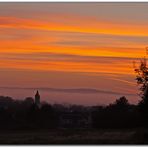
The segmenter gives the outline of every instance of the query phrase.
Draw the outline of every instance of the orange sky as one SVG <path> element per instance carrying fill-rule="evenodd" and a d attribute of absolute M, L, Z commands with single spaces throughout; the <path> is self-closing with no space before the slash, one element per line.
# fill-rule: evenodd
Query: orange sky
<path fill-rule="evenodd" d="M 146 12 L 148 11 L 148 4 L 126 3 L 113 3 L 115 4 L 107 3 L 48 3 L 0 3 L 0 70 L 1 72 L 0 77 L 1 83 L 0 87 L 23 87 L 21 86 L 40 88 L 40 87 L 61 88 L 61 82 L 63 88 L 93 88 L 99 90 L 104 90 L 113 91 L 124 95 L 125 89 L 130 95 L 127 95 L 132 102 L 136 102 L 138 98 L 136 95 L 137 91 L 137 87 L 134 79 L 133 62 L 145 55 L 145 48 L 148 42 L 148 24 Z M 87 76 L 90 80 L 88 84 L 86 79 L 81 82 L 76 83 L 72 82 L 77 80 L 78 75 L 82 79 Z M 14 95 L 15 98 L 19 96 L 15 95 L 2 90 L 2 94 Z M 106 103 L 113 101 L 116 95 L 112 95 L 110 100 L 104 101 Z M 101 94 L 101 98 L 106 98 L 111 97 L 104 94 Z M 66 102 L 79 103 L 79 101 L 72 101 L 68 100 L 63 100 Z M 95 99 L 92 103 L 104 102 L 94 98 Z M 32 72 L 31 76 L 25 76 L 27 72 Z M 73 76 L 72 79 L 64 79 L 70 75 Z M 36 76 L 36 72 L 41 72 L 41 76 Z M 22 92 L 19 97 L 24 97 L 24 93 Z M 51 76 L 54 81 L 51 86 Z M 103 76 L 104 81 L 99 82 Z M 9 71 L 9 75 L 3 75 Z M 44 94 L 45 98 L 46 97 L 51 95 Z M 18 73 L 22 71 L 23 75 Z M 50 73 L 56 73 L 55 76 Z M 44 83 L 49 80 L 48 84 Z M 12 73 L 15 78 L 13 80 Z M 47 80 L 43 80 L 45 76 Z M 91 79 L 95 79 L 92 82 Z M 54 96 L 56 101 L 57 98 Z M 57 76 L 59 77 L 57 81 Z"/>

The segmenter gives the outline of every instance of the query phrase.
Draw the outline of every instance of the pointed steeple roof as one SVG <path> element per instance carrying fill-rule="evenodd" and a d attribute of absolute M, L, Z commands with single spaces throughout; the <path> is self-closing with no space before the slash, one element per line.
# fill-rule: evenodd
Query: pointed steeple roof
<path fill-rule="evenodd" d="M 39 96 L 39 91 L 37 89 L 36 96 Z"/>

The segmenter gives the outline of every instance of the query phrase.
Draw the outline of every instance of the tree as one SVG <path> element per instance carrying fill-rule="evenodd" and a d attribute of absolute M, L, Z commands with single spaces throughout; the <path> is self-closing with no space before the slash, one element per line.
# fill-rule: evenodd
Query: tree
<path fill-rule="evenodd" d="M 45 128 L 51 128 L 55 127 L 57 123 L 56 122 L 56 117 L 53 107 L 49 104 L 45 103 L 47 104 L 43 104 L 40 110 L 40 114 L 41 126 Z"/>
<path fill-rule="evenodd" d="M 125 96 L 123 96 L 121 97 L 115 101 L 115 105 L 120 106 L 128 106 L 129 105 L 128 101 Z"/>
<path fill-rule="evenodd" d="M 146 93 L 148 85 L 148 71 L 147 62 L 145 58 L 141 60 L 140 59 L 140 63 L 138 68 L 135 68 L 135 71 L 137 75 L 136 76 L 136 80 L 138 85 L 140 85 L 140 95 L 144 100 L 146 96 L 147 91 Z"/>
<path fill-rule="evenodd" d="M 148 68 L 146 58 L 145 58 L 141 60 L 140 59 L 140 63 L 138 68 L 135 68 L 135 71 L 137 75 L 136 76 L 136 80 L 138 85 L 140 85 L 140 95 L 142 99 L 139 103 L 138 105 L 139 109 L 142 114 L 142 116 L 145 122 L 145 124 L 147 124 L 148 112 Z"/>
<path fill-rule="evenodd" d="M 25 98 L 25 100 L 23 102 L 24 105 L 28 107 L 29 107 L 34 104 L 34 99 L 32 97 L 29 97 Z"/>
<path fill-rule="evenodd" d="M 123 96 L 118 99 L 112 104 L 110 104 L 110 107 L 119 111 L 127 110 L 128 106 L 129 108 L 129 103 L 125 96 Z"/>

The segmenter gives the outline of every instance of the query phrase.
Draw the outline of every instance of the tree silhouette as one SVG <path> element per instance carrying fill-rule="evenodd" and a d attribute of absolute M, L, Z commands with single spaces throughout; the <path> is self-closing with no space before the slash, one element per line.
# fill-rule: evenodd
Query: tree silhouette
<path fill-rule="evenodd" d="M 117 100 L 112 104 L 109 105 L 109 107 L 115 109 L 119 111 L 120 110 L 127 110 L 127 109 L 129 106 L 130 105 L 128 101 L 125 96 L 120 97 L 119 99 L 115 99 Z"/>
<path fill-rule="evenodd" d="M 148 85 L 148 71 L 147 62 L 145 58 L 141 60 L 140 59 L 140 63 L 138 67 L 139 68 L 135 68 L 135 71 L 137 75 L 136 76 L 136 80 L 138 85 L 140 85 L 140 92 L 141 90 L 140 94 L 143 99 L 145 98 L 146 89 Z"/>
<path fill-rule="evenodd" d="M 40 110 L 40 120 L 42 121 L 41 124 L 43 127 L 48 128 L 52 128 L 56 126 L 56 122 L 54 121 L 56 121 L 55 117 L 55 113 L 52 106 L 51 105 L 46 103 L 47 104 L 43 104 Z"/>
<path fill-rule="evenodd" d="M 138 68 L 135 68 L 135 71 L 137 75 L 136 76 L 136 80 L 138 85 L 140 85 L 140 95 L 142 99 L 139 103 L 138 105 L 139 109 L 142 114 L 143 120 L 144 118 L 144 122 L 146 125 L 148 121 L 147 117 L 148 119 L 148 68 L 146 58 L 145 58 L 141 60 L 140 59 L 140 63 Z"/>
<path fill-rule="evenodd" d="M 24 99 L 26 100 L 23 101 L 23 105 L 26 107 L 29 107 L 34 104 L 34 99 L 32 97 L 28 97 Z"/>
<path fill-rule="evenodd" d="M 127 106 L 129 104 L 128 101 L 125 96 L 123 96 L 121 97 L 115 101 L 115 104 L 121 106 Z"/>

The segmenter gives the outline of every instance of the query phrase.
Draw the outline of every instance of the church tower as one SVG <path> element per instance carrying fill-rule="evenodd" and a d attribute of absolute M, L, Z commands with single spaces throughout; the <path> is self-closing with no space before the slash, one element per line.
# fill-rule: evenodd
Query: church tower
<path fill-rule="evenodd" d="M 35 95 L 35 104 L 38 106 L 40 106 L 40 95 L 38 91 L 38 89 Z"/>

